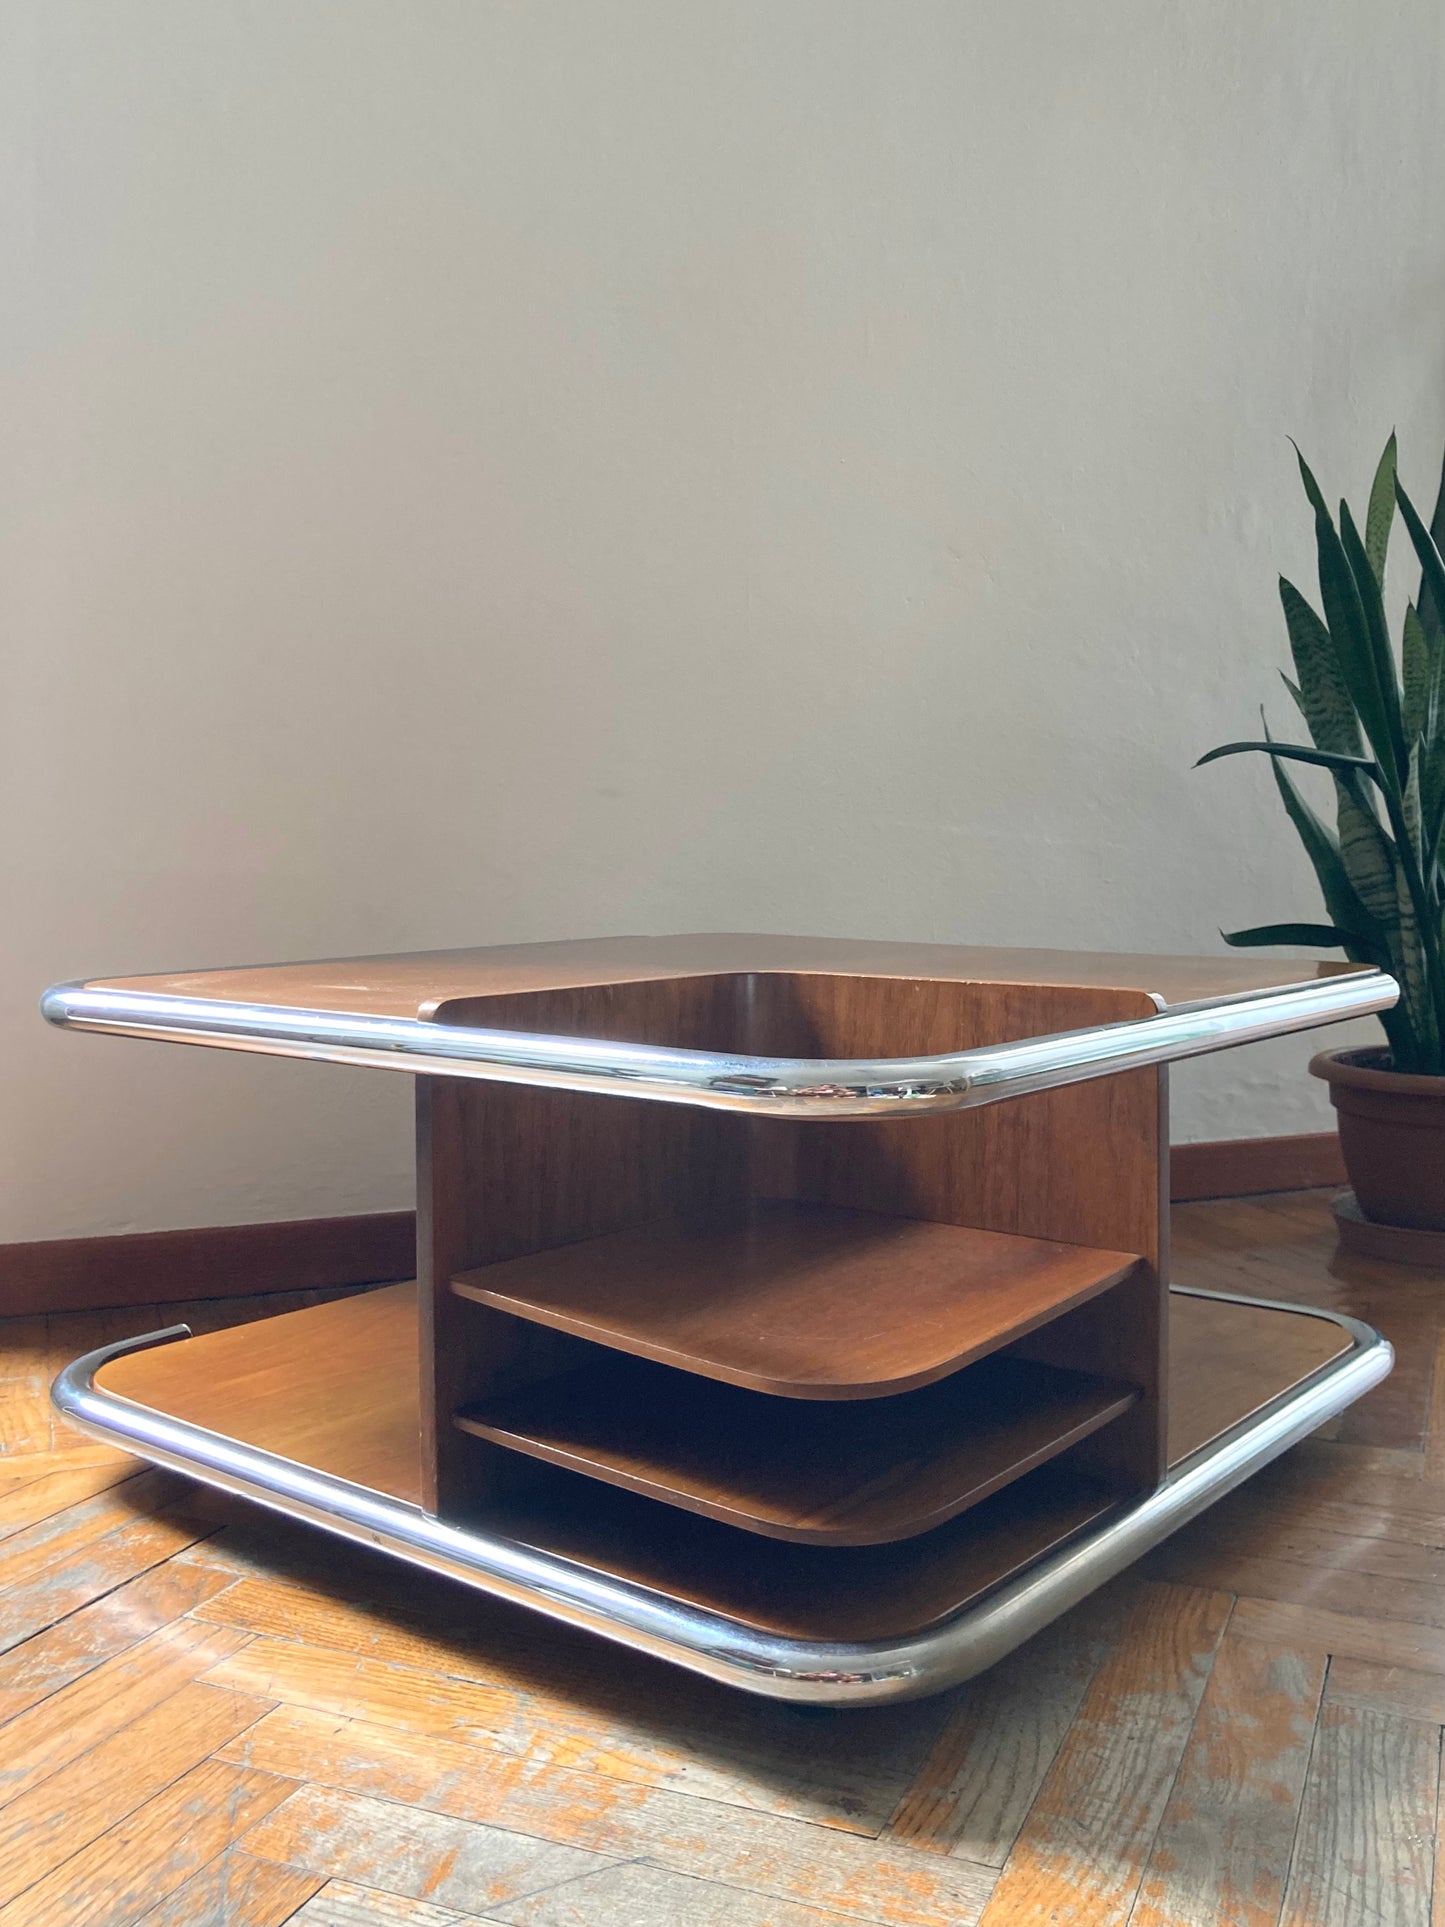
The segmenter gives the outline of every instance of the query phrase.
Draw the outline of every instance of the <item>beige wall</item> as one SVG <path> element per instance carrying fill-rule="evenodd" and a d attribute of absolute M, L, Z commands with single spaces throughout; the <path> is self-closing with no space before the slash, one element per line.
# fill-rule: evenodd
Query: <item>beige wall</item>
<path fill-rule="evenodd" d="M 604 0 L 566 5 L 429 0 L 5 0 L 0 65 L 5 593 L 0 822 L 6 916 L 0 971 L 0 1239 L 392 1207 L 408 1196 L 409 1096 L 406 1080 L 49 1033 L 33 1008 L 48 979 L 210 962 L 616 931 L 725 926 L 1161 950 L 1215 950 L 1217 926 L 1314 912 L 1312 889 L 1260 769 L 1188 770 L 1199 751 L 1250 726 L 1283 654 L 1273 575 L 1310 566 L 1286 433 L 1301 439 L 1330 487 L 1361 491 L 1389 424 L 1401 425 L 1407 480 L 1428 494 L 1445 434 L 1445 91 L 1436 0 Z M 1179 1136 L 1317 1129 L 1326 1116 L 1293 1043 L 1177 1074 Z"/>

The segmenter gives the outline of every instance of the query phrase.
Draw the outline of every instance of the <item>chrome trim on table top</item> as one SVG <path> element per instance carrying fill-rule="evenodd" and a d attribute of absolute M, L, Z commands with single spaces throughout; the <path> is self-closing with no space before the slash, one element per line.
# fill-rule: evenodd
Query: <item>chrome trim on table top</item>
<path fill-rule="evenodd" d="M 62 1027 L 424 1074 L 504 1081 L 789 1117 L 856 1118 L 962 1110 L 1079 1081 L 1185 1058 L 1390 1008 L 1400 996 L 1396 980 L 1378 971 L 1363 971 L 1164 1008 L 1155 1016 L 937 1055 L 878 1059 L 793 1059 L 729 1054 L 373 1016 L 63 984 L 46 991 L 40 1007 L 49 1021 Z"/>
<path fill-rule="evenodd" d="M 945 1622 L 890 1641 L 843 1643 L 779 1636 L 499 1535 L 447 1525 L 416 1507 L 103 1391 L 93 1381 L 104 1363 L 123 1354 L 190 1335 L 183 1325 L 100 1348 L 74 1361 L 54 1381 L 53 1403 L 70 1422 L 89 1435 L 328 1531 L 755 1694 L 799 1703 L 852 1706 L 908 1699 L 940 1691 L 989 1667 L 1385 1377 L 1394 1358 L 1390 1344 L 1372 1328 L 1342 1314 L 1177 1287 L 1187 1295 L 1329 1319 L 1351 1338 L 1349 1349 L 1172 1467 L 1163 1484 Z"/>

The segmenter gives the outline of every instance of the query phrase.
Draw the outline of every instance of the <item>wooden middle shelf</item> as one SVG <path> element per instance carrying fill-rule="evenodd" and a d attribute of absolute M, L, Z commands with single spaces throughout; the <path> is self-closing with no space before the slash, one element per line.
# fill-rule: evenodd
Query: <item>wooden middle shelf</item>
<path fill-rule="evenodd" d="M 821 1545 L 860 1546 L 908 1538 L 941 1524 L 1060 1453 L 1128 1410 L 1139 1394 L 1128 1386 L 1007 1356 L 993 1357 L 924 1389 L 866 1403 L 783 1400 L 682 1373 L 644 1360 L 600 1352 L 595 1362 L 456 1415 L 459 1427 L 501 1446 L 768 1537 Z"/>
<path fill-rule="evenodd" d="M 789 1399 L 860 1400 L 905 1393 L 942 1379 L 1122 1281 L 1139 1261 L 1125 1252 L 812 1204 L 765 1202 L 702 1218 L 668 1220 L 459 1273 L 452 1280 L 452 1292 L 502 1312 L 697 1375 Z"/>

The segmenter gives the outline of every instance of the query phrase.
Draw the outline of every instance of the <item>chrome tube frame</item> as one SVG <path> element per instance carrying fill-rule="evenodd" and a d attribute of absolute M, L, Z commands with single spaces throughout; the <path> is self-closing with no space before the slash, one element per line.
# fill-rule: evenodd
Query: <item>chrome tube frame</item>
<path fill-rule="evenodd" d="M 1389 1009 L 1400 996 L 1396 980 L 1378 971 L 1364 971 L 1165 1008 L 1156 1016 L 940 1055 L 869 1060 L 770 1058 L 479 1028 L 415 1019 L 389 1018 L 64 984 L 48 989 L 40 1007 L 56 1026 L 425 1074 L 507 1081 L 788 1117 L 840 1119 L 956 1111 Z"/>
<path fill-rule="evenodd" d="M 1185 1290 L 1185 1294 L 1329 1319 L 1350 1335 L 1350 1349 L 1172 1468 L 1165 1482 L 952 1618 L 913 1635 L 883 1642 L 837 1643 L 778 1636 L 497 1535 L 444 1524 L 413 1506 L 105 1392 L 94 1384 L 96 1372 L 111 1358 L 189 1335 L 184 1325 L 94 1350 L 63 1370 L 52 1389 L 55 1406 L 68 1421 L 92 1436 L 338 1535 L 755 1694 L 800 1703 L 849 1707 L 921 1697 L 967 1679 L 995 1662 L 1384 1378 L 1394 1358 L 1390 1344 L 1375 1330 L 1347 1316 L 1225 1294 Z"/>

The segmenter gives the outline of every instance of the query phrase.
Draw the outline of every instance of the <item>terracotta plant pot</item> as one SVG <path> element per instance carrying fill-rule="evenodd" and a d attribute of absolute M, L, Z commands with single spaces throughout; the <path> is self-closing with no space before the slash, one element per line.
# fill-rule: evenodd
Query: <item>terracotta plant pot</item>
<path fill-rule="evenodd" d="M 1381 1224 L 1445 1232 L 1445 1076 L 1402 1074 L 1389 1069 L 1390 1053 L 1381 1047 L 1321 1053 L 1311 1060 L 1310 1071 L 1327 1082 L 1337 1114 L 1343 1157 L 1356 1200 L 1366 1218 Z"/>

